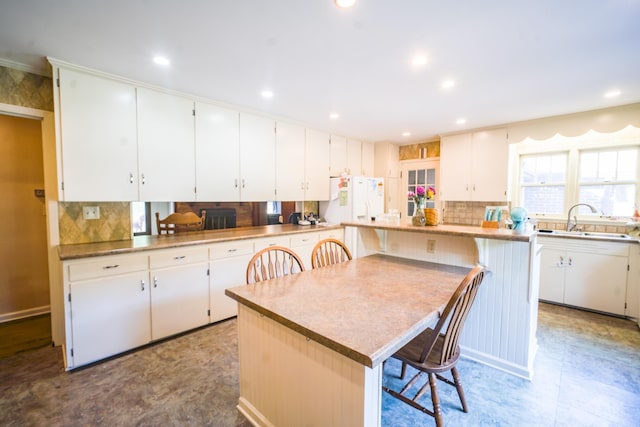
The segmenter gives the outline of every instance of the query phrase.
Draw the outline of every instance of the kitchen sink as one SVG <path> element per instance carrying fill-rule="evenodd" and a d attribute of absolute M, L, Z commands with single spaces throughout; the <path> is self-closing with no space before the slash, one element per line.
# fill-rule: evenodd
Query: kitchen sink
<path fill-rule="evenodd" d="M 549 234 L 559 236 L 565 236 L 580 237 L 591 238 L 614 239 L 619 239 L 624 240 L 631 239 L 630 235 L 617 233 L 595 232 L 570 231 L 560 230 L 538 230 L 542 234 Z"/>

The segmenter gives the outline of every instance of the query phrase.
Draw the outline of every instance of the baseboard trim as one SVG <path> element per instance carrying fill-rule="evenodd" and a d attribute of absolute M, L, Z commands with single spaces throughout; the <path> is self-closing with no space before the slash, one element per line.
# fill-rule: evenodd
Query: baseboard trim
<path fill-rule="evenodd" d="M 50 305 L 45 305 L 47 306 L 35 307 L 30 309 L 24 310 L 8 313 L 0 314 L 0 323 L 12 321 L 30 317 L 50 313 L 51 309 Z"/>

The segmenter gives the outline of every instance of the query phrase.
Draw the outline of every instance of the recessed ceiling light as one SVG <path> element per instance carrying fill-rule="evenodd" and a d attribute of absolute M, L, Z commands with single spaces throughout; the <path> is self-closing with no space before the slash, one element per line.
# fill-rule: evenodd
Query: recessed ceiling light
<path fill-rule="evenodd" d="M 444 89 L 449 89 L 455 86 L 455 81 L 451 79 L 446 79 L 448 80 L 444 80 L 441 84 L 441 87 Z"/>
<path fill-rule="evenodd" d="M 332 119 L 338 119 L 340 117 L 338 113 L 332 113 L 328 116 Z"/>
<path fill-rule="evenodd" d="M 421 66 L 426 64 L 427 60 L 426 56 L 422 55 L 423 54 L 419 54 L 415 56 L 414 56 L 412 60 L 412 65 L 417 66 Z"/>
<path fill-rule="evenodd" d="M 403 132 L 402 135 L 403 137 L 407 137 L 411 136 L 411 133 L 407 131 Z"/>
<path fill-rule="evenodd" d="M 456 124 L 461 125 L 465 124 L 466 123 L 466 119 L 464 118 L 460 118 L 456 120 Z"/>
<path fill-rule="evenodd" d="M 353 6 L 355 2 L 355 0 L 334 0 L 336 6 L 340 8 L 345 8 Z"/>
<path fill-rule="evenodd" d="M 163 56 L 155 56 L 153 59 L 154 62 L 159 65 L 166 66 L 170 65 L 170 60 L 167 58 Z"/>
<path fill-rule="evenodd" d="M 274 94 L 273 93 L 273 92 L 269 90 L 265 90 L 261 92 L 262 97 L 267 98 L 272 98 Z"/>
<path fill-rule="evenodd" d="M 619 96 L 621 93 L 621 91 L 617 90 L 613 90 L 606 92 L 604 95 L 604 97 L 609 98 L 613 98 Z"/>

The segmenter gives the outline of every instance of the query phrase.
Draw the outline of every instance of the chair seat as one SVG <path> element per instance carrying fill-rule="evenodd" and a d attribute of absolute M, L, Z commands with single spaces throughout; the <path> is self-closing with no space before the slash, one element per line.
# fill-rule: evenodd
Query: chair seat
<path fill-rule="evenodd" d="M 437 339 L 433 349 L 429 354 L 422 364 L 419 360 L 426 343 L 434 332 L 432 328 L 428 328 L 393 355 L 394 358 L 398 359 L 419 370 L 436 373 L 445 372 L 449 370 L 455 365 L 459 358 L 460 352 L 459 346 L 457 346 L 451 357 L 441 362 L 439 357 L 442 353 L 445 336 L 441 333 Z"/>

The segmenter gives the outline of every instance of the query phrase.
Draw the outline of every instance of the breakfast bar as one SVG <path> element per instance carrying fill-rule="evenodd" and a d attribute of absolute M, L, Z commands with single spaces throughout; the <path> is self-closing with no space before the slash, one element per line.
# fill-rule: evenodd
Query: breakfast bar
<path fill-rule="evenodd" d="M 382 362 L 435 321 L 439 311 L 446 303 L 469 269 L 381 255 L 372 255 L 347 262 L 255 284 L 227 289 L 226 294 L 238 302 L 238 325 L 240 380 L 240 396 L 238 408 L 254 425 L 380 426 Z"/>

